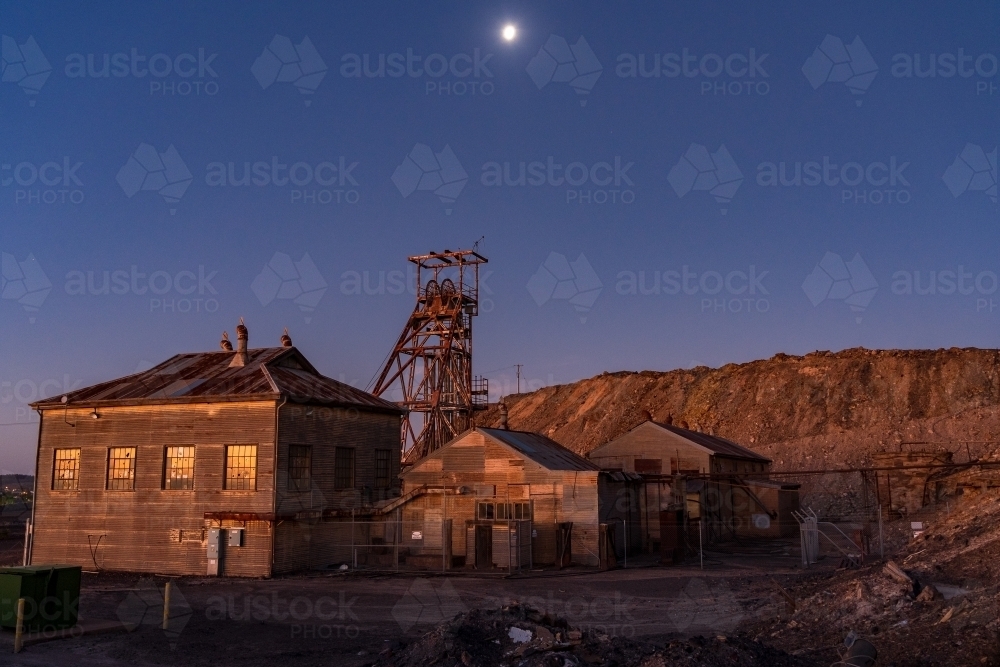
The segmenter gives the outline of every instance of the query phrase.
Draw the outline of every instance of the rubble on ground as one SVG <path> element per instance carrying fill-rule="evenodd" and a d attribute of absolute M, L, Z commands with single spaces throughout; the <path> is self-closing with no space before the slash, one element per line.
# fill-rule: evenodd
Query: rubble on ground
<path fill-rule="evenodd" d="M 879 665 L 1000 665 L 1000 497 L 984 494 L 940 504 L 924 514 L 925 529 L 916 537 L 910 536 L 887 561 L 874 560 L 857 570 L 842 570 L 786 583 L 783 592 L 774 592 L 754 610 L 755 620 L 743 628 L 757 638 L 794 654 L 807 651 L 829 664 L 837 659 L 834 653 L 824 649 L 852 630 L 864 636 L 879 649 Z"/>
<path fill-rule="evenodd" d="M 523 667 L 562 667 L 595 665 L 608 666 L 669 667 L 677 665 L 715 667 L 736 667 L 764 665 L 771 667 L 798 667 L 812 664 L 743 636 L 680 639 L 667 637 L 633 638 L 612 637 L 595 630 L 582 631 L 571 627 L 564 619 L 550 617 L 523 605 L 517 604 L 490 610 L 478 609 L 459 615 L 408 645 L 396 644 L 382 651 L 373 667 L 411 667 L 434 665 L 462 667 L 504 665 Z"/>

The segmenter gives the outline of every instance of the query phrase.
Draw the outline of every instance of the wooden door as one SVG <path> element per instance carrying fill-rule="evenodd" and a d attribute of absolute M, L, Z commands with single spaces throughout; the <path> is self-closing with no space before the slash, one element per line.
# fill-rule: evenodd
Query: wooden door
<path fill-rule="evenodd" d="M 493 563 L 492 536 L 492 525 L 477 525 L 475 528 L 475 567 L 478 569 L 488 569 L 492 568 Z"/>

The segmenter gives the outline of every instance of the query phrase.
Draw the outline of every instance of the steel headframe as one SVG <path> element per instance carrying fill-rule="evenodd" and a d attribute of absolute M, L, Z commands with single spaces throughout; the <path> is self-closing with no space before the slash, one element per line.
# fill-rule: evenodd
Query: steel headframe
<path fill-rule="evenodd" d="M 472 376 L 472 318 L 479 313 L 479 266 L 489 260 L 473 250 L 445 251 L 407 257 L 416 267 L 416 305 L 375 383 L 373 394 L 392 400 L 391 391 L 399 388 L 403 399 L 395 401 L 407 410 L 401 429 L 401 444 L 404 463 L 413 463 L 474 425 L 474 412 L 487 406 L 488 390 L 485 381 Z"/>

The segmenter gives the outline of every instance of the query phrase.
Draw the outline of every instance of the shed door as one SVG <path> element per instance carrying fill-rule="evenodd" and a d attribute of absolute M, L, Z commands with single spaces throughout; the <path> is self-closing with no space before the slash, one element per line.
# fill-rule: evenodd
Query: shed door
<path fill-rule="evenodd" d="M 475 555 L 475 567 L 478 569 L 489 569 L 493 566 L 492 531 L 492 525 L 477 525 L 475 528 L 475 538 L 476 542 Z"/>

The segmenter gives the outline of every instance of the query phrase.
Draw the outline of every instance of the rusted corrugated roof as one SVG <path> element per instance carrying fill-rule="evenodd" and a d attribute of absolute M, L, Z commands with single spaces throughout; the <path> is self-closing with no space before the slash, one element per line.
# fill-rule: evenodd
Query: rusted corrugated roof
<path fill-rule="evenodd" d="M 493 439 L 512 448 L 526 457 L 550 470 L 561 470 L 596 471 L 600 470 L 599 466 L 567 449 L 550 439 L 538 433 L 478 427 L 476 430 Z"/>
<path fill-rule="evenodd" d="M 296 348 L 290 347 L 248 349 L 246 365 L 239 367 L 229 367 L 235 352 L 227 351 L 179 354 L 146 371 L 66 393 L 67 404 L 76 407 L 95 405 L 202 402 L 237 400 L 252 398 L 285 398 L 290 401 L 350 406 L 401 413 L 397 405 L 320 374 Z M 42 409 L 62 406 L 61 395 L 36 402 L 31 406 Z"/>
<path fill-rule="evenodd" d="M 755 452 L 724 438 L 686 429 L 670 424 L 651 422 L 658 426 L 673 433 L 696 443 L 719 455 L 770 463 L 769 459 Z"/>

